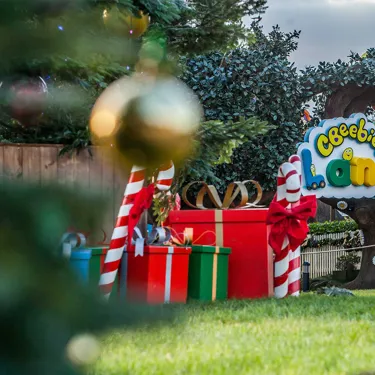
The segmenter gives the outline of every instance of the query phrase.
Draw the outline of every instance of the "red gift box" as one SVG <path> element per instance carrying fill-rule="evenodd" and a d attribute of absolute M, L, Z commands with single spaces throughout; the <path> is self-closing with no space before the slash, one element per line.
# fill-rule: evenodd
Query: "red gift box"
<path fill-rule="evenodd" d="M 183 233 L 186 228 L 193 228 L 193 240 L 202 245 L 211 245 L 231 248 L 232 252 L 229 258 L 228 283 L 228 298 L 235 298 L 239 299 L 268 297 L 273 295 L 273 251 L 268 247 L 266 218 L 268 209 L 230 209 L 228 210 L 190 210 L 174 211 L 170 213 L 169 218 L 170 226 L 178 233 Z M 203 233 L 212 231 L 217 235 L 211 234 L 203 235 Z"/>
<path fill-rule="evenodd" d="M 142 255 L 137 255 L 133 246 L 129 251 L 124 252 L 119 272 L 120 274 L 120 297 L 132 302 L 156 304 L 163 303 L 186 303 L 187 296 L 188 278 L 189 255 L 191 254 L 191 247 L 144 246 Z"/>

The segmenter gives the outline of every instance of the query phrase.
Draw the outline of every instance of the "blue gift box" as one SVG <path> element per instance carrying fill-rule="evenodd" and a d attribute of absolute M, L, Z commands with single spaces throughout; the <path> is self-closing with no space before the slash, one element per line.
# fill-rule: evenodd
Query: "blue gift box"
<path fill-rule="evenodd" d="M 80 250 L 75 250 L 71 252 L 70 259 L 70 263 L 72 268 L 83 282 L 88 283 L 89 281 L 89 266 L 92 253 L 91 249 L 78 249 Z"/>

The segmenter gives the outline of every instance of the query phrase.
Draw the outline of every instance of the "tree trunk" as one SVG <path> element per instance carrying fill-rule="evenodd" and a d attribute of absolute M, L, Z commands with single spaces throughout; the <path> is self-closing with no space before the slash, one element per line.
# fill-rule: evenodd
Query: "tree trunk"
<path fill-rule="evenodd" d="M 348 200 L 328 198 L 330 199 L 322 198 L 322 201 L 336 208 L 339 201 L 345 201 L 348 205 L 347 209 L 341 211 L 353 218 L 357 222 L 359 227 L 363 232 L 365 239 L 365 246 L 374 245 L 372 248 L 367 248 L 362 250 L 362 260 L 359 274 L 356 279 L 346 285 L 347 289 L 375 289 L 375 267 L 374 262 L 375 252 L 375 200 L 366 198 L 358 199 L 350 199 Z"/>
<path fill-rule="evenodd" d="M 363 93 L 368 87 L 360 87 L 356 85 L 347 85 L 343 87 L 338 88 L 327 100 L 325 107 L 325 118 L 333 118 L 343 116 L 347 107 L 350 106 L 351 102 L 357 97 Z"/>
<path fill-rule="evenodd" d="M 375 255 L 375 246 L 374 247 L 365 249 L 362 252 L 362 259 L 361 264 L 360 271 L 356 279 L 346 285 L 347 289 L 375 289 L 375 266 L 373 262 Z M 370 245 L 375 245 L 375 227 L 375 225 L 371 231 L 367 231 L 363 230 L 365 238 L 365 246 Z"/>

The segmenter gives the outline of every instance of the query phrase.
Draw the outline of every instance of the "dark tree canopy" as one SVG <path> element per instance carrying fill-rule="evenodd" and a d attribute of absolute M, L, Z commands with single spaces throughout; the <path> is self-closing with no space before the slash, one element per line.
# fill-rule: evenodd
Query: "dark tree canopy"
<path fill-rule="evenodd" d="M 314 99 L 317 104 L 315 115 L 320 118 L 331 118 L 341 116 L 347 117 L 356 112 L 366 112 L 368 107 L 375 103 L 374 89 L 375 83 L 375 49 L 371 48 L 362 56 L 352 51 L 347 62 L 340 60 L 334 63 L 321 62 L 317 67 L 308 67 L 302 72 L 301 79 L 301 86 L 305 100 Z"/>

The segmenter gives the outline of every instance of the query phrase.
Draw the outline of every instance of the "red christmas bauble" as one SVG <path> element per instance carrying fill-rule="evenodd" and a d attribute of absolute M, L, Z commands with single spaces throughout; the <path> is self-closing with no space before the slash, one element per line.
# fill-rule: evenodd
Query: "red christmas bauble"
<path fill-rule="evenodd" d="M 10 113 L 13 118 L 19 121 L 22 125 L 29 126 L 35 125 L 38 121 L 44 110 L 46 105 L 46 101 L 48 90 L 46 83 L 40 76 L 39 79 L 29 79 L 20 81 L 12 85 L 9 90 L 9 101 L 8 99 Z"/>

